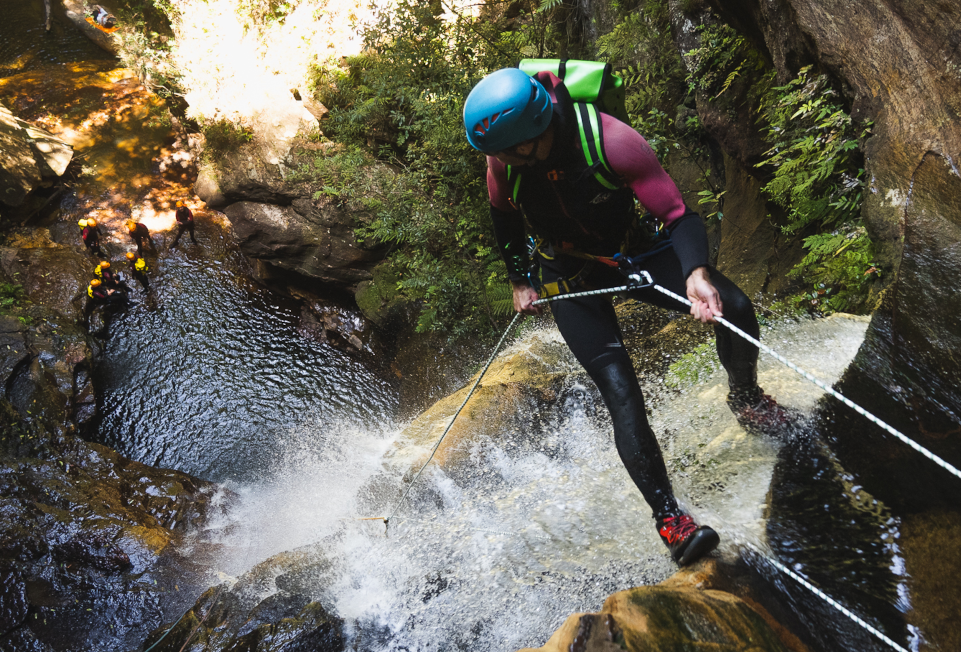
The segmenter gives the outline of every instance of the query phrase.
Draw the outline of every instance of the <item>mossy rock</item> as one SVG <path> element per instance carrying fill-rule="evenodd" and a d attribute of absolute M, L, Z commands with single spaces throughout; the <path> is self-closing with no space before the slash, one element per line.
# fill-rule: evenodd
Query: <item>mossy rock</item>
<path fill-rule="evenodd" d="M 374 268 L 371 280 L 360 283 L 355 294 L 355 301 L 367 319 L 382 327 L 405 318 L 408 312 L 408 302 L 400 296 L 397 290 L 397 284 L 400 279 L 390 268 L 389 264 L 383 263 Z"/>

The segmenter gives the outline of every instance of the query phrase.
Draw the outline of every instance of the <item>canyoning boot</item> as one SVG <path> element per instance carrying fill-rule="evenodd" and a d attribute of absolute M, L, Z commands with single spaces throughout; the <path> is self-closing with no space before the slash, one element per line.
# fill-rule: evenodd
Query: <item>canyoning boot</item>
<path fill-rule="evenodd" d="M 749 433 L 775 437 L 789 434 L 794 427 L 800 415 L 779 405 L 775 399 L 764 393 L 759 387 L 747 392 L 731 391 L 727 398 L 728 404 L 738 423 Z"/>
<path fill-rule="evenodd" d="M 698 526 L 691 516 L 683 514 L 679 516 L 666 518 L 658 522 L 658 531 L 661 538 L 670 551 L 673 560 L 681 566 L 694 562 L 715 549 L 719 543 L 719 534 L 708 526 Z"/>

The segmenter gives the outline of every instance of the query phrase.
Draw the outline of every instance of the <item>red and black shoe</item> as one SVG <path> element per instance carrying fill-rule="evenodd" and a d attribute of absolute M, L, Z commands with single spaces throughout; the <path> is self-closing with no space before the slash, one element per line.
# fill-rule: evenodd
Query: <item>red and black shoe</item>
<path fill-rule="evenodd" d="M 799 415 L 779 405 L 777 401 L 757 388 L 752 392 L 747 393 L 731 392 L 727 400 L 730 408 L 739 424 L 750 433 L 772 436 L 784 433 L 794 427 Z"/>
<path fill-rule="evenodd" d="M 679 516 L 666 518 L 658 522 L 658 531 L 661 538 L 670 551 L 673 560 L 681 566 L 686 565 L 693 562 L 714 550 L 719 544 L 719 534 L 708 526 L 698 526 L 691 516 L 683 514 Z"/>

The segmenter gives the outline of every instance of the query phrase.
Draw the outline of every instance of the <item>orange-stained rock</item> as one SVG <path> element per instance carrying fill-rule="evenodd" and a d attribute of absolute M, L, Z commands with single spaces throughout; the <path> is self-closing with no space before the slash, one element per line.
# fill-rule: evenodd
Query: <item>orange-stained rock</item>
<path fill-rule="evenodd" d="M 630 652 L 662 652 L 686 650 L 709 650 L 713 652 L 773 652 L 799 649 L 785 644 L 760 613 L 735 595 L 721 591 L 656 586 L 634 588 L 614 594 L 607 599 L 600 613 L 575 614 L 569 617 L 543 647 L 536 649 L 545 652 L 612 652 L 626 650 Z M 534 652 L 530 647 L 520 652 Z"/>

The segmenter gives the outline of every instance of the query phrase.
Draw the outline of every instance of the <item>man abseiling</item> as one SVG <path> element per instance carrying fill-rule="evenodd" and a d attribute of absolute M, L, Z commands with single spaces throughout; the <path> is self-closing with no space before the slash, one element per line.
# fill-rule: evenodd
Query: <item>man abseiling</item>
<path fill-rule="evenodd" d="M 493 72 L 476 85 L 464 103 L 464 121 L 470 145 L 487 155 L 490 210 L 496 239 L 512 284 L 514 308 L 523 314 L 541 315 L 541 307 L 532 305 L 546 289 L 568 292 L 625 286 L 621 271 L 598 261 L 620 253 L 634 258 L 650 253 L 641 265 L 659 285 L 691 300 L 692 309 L 648 287 L 632 290 L 628 297 L 668 309 L 688 313 L 707 324 L 720 315 L 756 338 L 760 332 L 751 300 L 733 283 L 709 264 L 706 231 L 701 217 L 686 206 L 676 185 L 664 170 L 647 141 L 630 126 L 603 112 L 598 115 L 604 156 L 620 184 L 612 188 L 601 184 L 586 161 L 573 101 L 562 81 L 549 71 L 530 75 L 511 67 Z M 677 505 L 658 442 L 647 420 L 640 386 L 622 338 L 610 295 L 561 300 L 550 304 L 556 324 L 574 355 L 595 382 L 612 416 L 616 448 L 629 474 L 652 509 L 659 534 L 676 562 L 685 566 L 716 548 L 720 538 L 712 528 L 698 524 Z M 769 399 L 756 384 L 757 347 L 715 324 L 717 352 L 730 380 L 729 403 L 736 414 Z M 670 234 L 670 245 L 657 247 L 640 226 L 635 197 Z M 529 276 L 528 235 L 536 238 L 541 280 Z"/>

